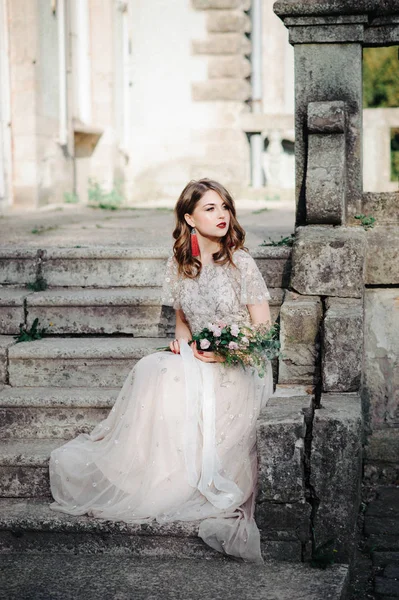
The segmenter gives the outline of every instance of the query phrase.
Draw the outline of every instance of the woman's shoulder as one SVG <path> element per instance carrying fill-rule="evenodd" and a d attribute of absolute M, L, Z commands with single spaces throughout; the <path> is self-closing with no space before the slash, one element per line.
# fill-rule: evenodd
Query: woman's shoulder
<path fill-rule="evenodd" d="M 241 248 L 236 250 L 233 254 L 233 260 L 236 265 L 240 268 L 243 267 L 247 267 L 255 263 L 254 259 L 253 258 L 248 251 Z"/>

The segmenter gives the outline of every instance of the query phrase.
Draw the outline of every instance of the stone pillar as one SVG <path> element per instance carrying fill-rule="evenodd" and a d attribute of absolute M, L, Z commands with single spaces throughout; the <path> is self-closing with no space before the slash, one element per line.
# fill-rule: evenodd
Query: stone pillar
<path fill-rule="evenodd" d="M 321 3 L 317 1 L 304 2 L 282 1 L 274 3 L 274 10 L 283 20 L 289 31 L 289 40 L 295 51 L 295 122 L 296 136 L 295 140 L 296 176 L 297 225 L 322 222 L 319 215 L 313 210 L 307 215 L 306 179 L 309 147 L 308 124 L 309 103 L 318 102 L 344 101 L 347 113 L 345 148 L 344 155 L 346 162 L 345 177 L 342 183 L 346 189 L 347 203 L 341 223 L 345 224 L 345 216 L 358 213 L 361 205 L 362 182 L 361 163 L 362 137 L 362 45 L 364 24 L 367 23 L 367 16 L 358 10 L 348 11 L 356 14 L 342 15 L 343 10 L 338 10 L 329 1 Z"/>

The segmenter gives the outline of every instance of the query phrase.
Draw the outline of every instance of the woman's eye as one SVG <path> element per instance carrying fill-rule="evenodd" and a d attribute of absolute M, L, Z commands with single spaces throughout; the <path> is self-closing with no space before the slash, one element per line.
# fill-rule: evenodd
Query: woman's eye
<path fill-rule="evenodd" d="M 229 210 L 229 207 L 227 205 L 223 205 L 223 209 L 225 210 Z M 206 211 L 210 211 L 214 209 L 214 207 L 209 207 L 211 208 L 206 209 Z"/>

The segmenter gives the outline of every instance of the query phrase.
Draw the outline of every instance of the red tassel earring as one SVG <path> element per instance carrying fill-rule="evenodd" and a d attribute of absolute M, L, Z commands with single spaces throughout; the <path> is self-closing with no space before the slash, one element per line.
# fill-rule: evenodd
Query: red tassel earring
<path fill-rule="evenodd" d="M 193 257 L 197 257 L 200 256 L 200 252 L 199 247 L 198 240 L 195 228 L 191 228 L 191 237 L 190 235 L 191 242 L 191 252 Z"/>

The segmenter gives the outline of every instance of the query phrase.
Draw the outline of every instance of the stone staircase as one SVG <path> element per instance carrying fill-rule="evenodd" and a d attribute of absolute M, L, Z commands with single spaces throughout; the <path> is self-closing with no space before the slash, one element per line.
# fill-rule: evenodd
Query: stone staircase
<path fill-rule="evenodd" d="M 51 450 L 81 432 L 88 432 L 107 415 L 128 373 L 137 360 L 164 344 L 163 338 L 172 336 L 174 311 L 160 305 L 160 286 L 168 253 L 166 249 L 140 248 L 91 247 L 31 249 L 13 246 L 0 249 L 0 430 L 0 555 L 38 552 L 124 555 L 137 559 L 213 559 L 222 563 L 227 560 L 198 539 L 196 523 L 136 525 L 60 514 L 49 509 L 50 495 L 48 475 L 48 461 Z M 281 561 L 303 570 L 301 562 L 309 560 L 311 553 L 310 516 L 313 510 L 306 464 L 309 430 L 314 408 L 314 386 L 308 382 L 278 383 L 278 365 L 273 363 L 276 391 L 258 422 L 260 483 L 256 517 L 261 531 L 262 551 L 270 572 L 276 570 Z M 271 292 L 271 311 L 273 320 L 278 318 L 289 280 L 291 249 L 286 247 L 264 247 L 252 252 Z M 36 317 L 48 333 L 42 340 L 15 344 L 20 322 L 30 327 Z M 336 565 L 337 583 L 331 598 L 343 598 L 348 576 L 347 565 Z M 31 291 L 25 284 L 44 281 L 50 286 L 43 291 Z M 309 569 L 309 581 L 314 579 L 313 570 Z"/>

